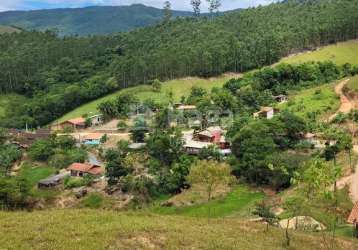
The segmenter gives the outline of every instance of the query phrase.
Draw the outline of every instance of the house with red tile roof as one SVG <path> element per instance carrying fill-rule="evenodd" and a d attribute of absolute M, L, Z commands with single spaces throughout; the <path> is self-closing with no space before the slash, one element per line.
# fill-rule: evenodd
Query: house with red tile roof
<path fill-rule="evenodd" d="M 71 172 L 71 176 L 76 177 L 82 177 L 86 175 L 99 176 L 103 175 L 104 173 L 104 168 L 100 166 L 91 164 L 83 163 L 73 163 L 66 169 Z"/>
<path fill-rule="evenodd" d="M 51 127 L 52 130 L 63 130 L 68 127 L 74 129 L 74 130 L 78 129 L 82 129 L 86 128 L 86 122 L 85 118 L 79 117 L 80 118 L 76 118 L 65 121 L 61 123 L 53 124 Z"/>

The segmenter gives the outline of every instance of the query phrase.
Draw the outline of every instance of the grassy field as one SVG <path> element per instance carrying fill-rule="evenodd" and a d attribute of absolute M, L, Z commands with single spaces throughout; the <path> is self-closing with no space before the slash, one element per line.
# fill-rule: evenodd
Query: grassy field
<path fill-rule="evenodd" d="M 310 61 L 321 61 L 330 60 L 340 65 L 342 65 L 346 63 L 350 63 L 356 65 L 358 64 L 358 40 L 350 40 L 352 41 L 343 42 L 321 48 L 315 51 L 311 52 L 307 52 L 287 57 L 281 60 L 280 62 L 291 63 L 300 63 Z"/>
<path fill-rule="evenodd" d="M 0 25 L 0 34 L 7 33 L 20 32 L 20 30 L 16 28 L 9 26 Z"/>
<path fill-rule="evenodd" d="M 308 117 L 309 113 L 315 113 L 319 116 L 328 113 L 333 112 L 338 109 L 340 102 L 339 97 L 335 94 L 334 89 L 334 84 L 327 84 L 324 85 L 307 89 L 292 93 L 290 93 L 290 97 L 288 102 L 279 106 L 280 109 L 284 110 L 288 110 L 304 118 Z"/>
<path fill-rule="evenodd" d="M 356 76 L 352 78 L 351 79 L 348 83 L 347 88 L 348 86 L 348 89 L 355 91 L 357 91 L 358 89 L 358 76 Z"/>
<path fill-rule="evenodd" d="M 128 213 L 112 211 L 84 210 L 80 209 L 76 210 L 67 209 L 35 212 L 0 212 L 0 228 L 1 232 L 0 245 L 2 249 L 74 249 L 78 250 L 85 249 L 249 249 L 285 249 L 283 231 L 272 227 L 268 232 L 264 233 L 265 226 L 259 223 L 246 222 L 241 219 L 213 219 L 209 221 L 205 218 L 196 218 L 177 216 L 164 216 L 132 212 Z M 291 249 L 327 249 L 321 234 L 308 234 L 291 232 Z M 339 239 L 334 249 L 354 249 L 358 242 L 354 242 L 347 239 Z"/>
<path fill-rule="evenodd" d="M 168 81 L 164 83 L 161 92 L 154 92 L 150 86 L 146 85 L 142 85 L 122 90 L 119 91 L 83 105 L 61 117 L 58 121 L 59 122 L 65 121 L 73 118 L 80 117 L 85 114 L 97 113 L 97 105 L 104 101 L 109 100 L 114 98 L 121 93 L 133 94 L 137 96 L 140 100 L 152 99 L 158 102 L 164 103 L 169 101 L 169 93 L 172 92 L 175 101 L 180 101 L 180 97 L 189 95 L 190 91 L 193 86 L 201 87 L 210 90 L 214 87 L 220 87 L 234 76 L 230 75 L 226 75 L 221 77 L 206 79 L 193 77 L 182 79 Z"/>
<path fill-rule="evenodd" d="M 244 216 L 251 215 L 251 212 L 256 202 L 261 201 L 264 197 L 264 193 L 251 191 L 247 187 L 243 186 L 238 186 L 232 191 L 224 198 L 211 201 L 211 202 L 199 205 L 189 206 L 177 208 L 175 207 L 167 207 L 157 206 L 152 209 L 153 212 L 156 213 L 168 215 L 181 215 L 197 217 L 208 217 L 209 209 L 210 206 L 210 213 L 211 217 L 238 216 Z"/>

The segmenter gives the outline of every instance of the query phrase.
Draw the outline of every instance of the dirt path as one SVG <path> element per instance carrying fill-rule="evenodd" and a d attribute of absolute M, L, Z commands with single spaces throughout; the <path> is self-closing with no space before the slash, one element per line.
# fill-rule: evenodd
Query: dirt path
<path fill-rule="evenodd" d="M 335 86 L 335 92 L 339 97 L 340 95 L 340 100 L 341 104 L 337 112 L 331 116 L 330 115 L 329 121 L 331 121 L 336 117 L 338 113 L 349 113 L 354 107 L 354 103 L 351 102 L 348 97 L 344 95 L 343 90 L 344 86 L 350 81 L 350 79 L 346 79 Z"/>
<path fill-rule="evenodd" d="M 357 163 L 355 170 L 355 171 L 352 175 L 351 183 L 350 187 L 350 191 L 351 197 L 354 202 L 357 202 L 358 200 L 358 165 Z M 358 145 L 356 145 L 353 147 L 353 151 L 358 154 Z"/>

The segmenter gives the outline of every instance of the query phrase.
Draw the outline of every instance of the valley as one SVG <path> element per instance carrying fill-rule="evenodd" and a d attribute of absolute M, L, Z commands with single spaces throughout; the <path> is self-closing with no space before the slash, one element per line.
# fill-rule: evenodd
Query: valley
<path fill-rule="evenodd" d="M 357 34 L 358 6 L 352 0 L 290 0 L 257 7 L 220 13 L 179 17 L 167 1 L 157 23 L 127 29 L 119 33 L 108 32 L 73 15 L 84 11 L 115 10 L 105 7 L 63 10 L 61 14 L 87 27 L 80 36 L 70 36 L 77 26 L 69 23 L 59 33 L 37 26 L 41 31 L 2 32 L 0 27 L 0 235 L 0 249 L 233 249 L 354 249 L 358 247 L 358 151 L 358 39 Z M 28 12 L 29 17 L 46 12 L 55 25 L 61 25 L 58 10 Z M 0 13 L 0 24 L 2 15 L 10 18 L 14 12 Z M 147 8 L 139 4 L 129 8 Z M 85 36 L 98 31 L 98 36 Z M 93 21 L 103 21 L 98 15 Z M 140 19 L 132 13 L 134 21 Z"/>

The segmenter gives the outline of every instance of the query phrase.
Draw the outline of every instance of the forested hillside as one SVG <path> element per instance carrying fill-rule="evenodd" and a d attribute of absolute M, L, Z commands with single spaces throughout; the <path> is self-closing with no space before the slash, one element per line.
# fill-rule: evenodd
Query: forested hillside
<path fill-rule="evenodd" d="M 215 76 L 227 71 L 241 72 L 277 62 L 282 57 L 294 52 L 301 51 L 340 41 L 357 38 L 358 34 L 358 1 L 346 0 L 325 1 L 321 0 L 289 0 L 284 2 L 227 14 L 213 18 L 208 17 L 179 19 L 126 33 L 120 33 L 116 35 L 85 38 L 70 37 L 60 38 L 50 32 L 24 32 L 20 34 L 5 34 L 0 37 L 0 93 L 17 92 L 33 99 L 27 104 L 17 103 L 9 108 L 0 125 L 22 127 L 26 122 L 31 126 L 45 125 L 66 112 L 83 103 L 92 100 L 118 89 L 149 82 L 157 78 L 163 80 L 186 76 Z"/>
<path fill-rule="evenodd" d="M 154 24 L 161 21 L 163 17 L 163 10 L 138 4 L 128 6 L 99 6 L 71 9 L 57 9 L 26 11 L 12 11 L 0 13 L 0 24 L 15 25 L 28 30 L 33 30 L 44 31 L 49 29 L 58 31 L 61 36 L 68 35 L 81 35 L 79 36 L 92 35 L 109 34 L 122 31 L 127 31 Z M 178 11 L 173 11 L 173 16 L 191 16 L 192 12 Z"/>

